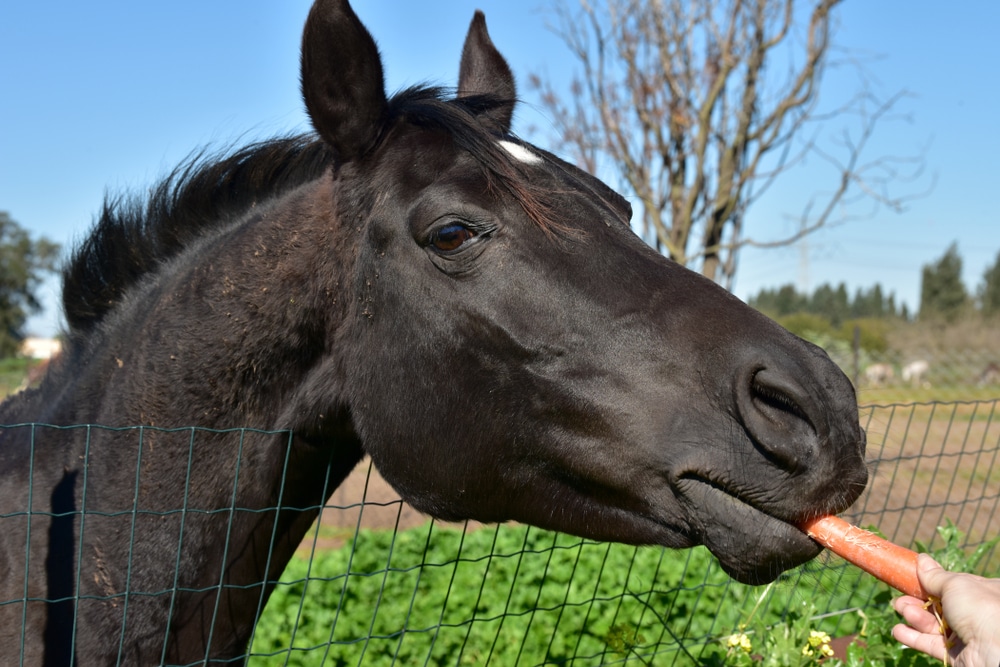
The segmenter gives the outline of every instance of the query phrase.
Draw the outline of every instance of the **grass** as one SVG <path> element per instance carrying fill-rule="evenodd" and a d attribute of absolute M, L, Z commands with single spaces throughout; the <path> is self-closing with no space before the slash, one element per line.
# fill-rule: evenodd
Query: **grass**
<path fill-rule="evenodd" d="M 749 609 L 759 604 L 758 618 L 776 624 L 793 609 L 836 611 L 869 604 L 882 585 L 858 573 L 817 563 L 785 575 L 760 605 L 760 590 L 732 582 L 704 547 L 681 551 L 596 543 L 524 526 L 500 526 L 468 532 L 431 525 L 399 532 L 364 530 L 342 547 L 318 552 L 312 561 L 298 556 L 289 564 L 258 625 L 250 665 L 387 664 L 599 664 L 632 658 L 642 662 L 677 657 L 681 664 L 695 664 L 705 646 L 737 626 Z M 821 623 L 833 633 L 856 630 L 859 616 L 835 614 Z"/>
<path fill-rule="evenodd" d="M 653 665 L 820 665 L 824 654 L 802 652 L 834 637 L 861 633 L 867 649 L 849 649 L 847 664 L 932 665 L 915 653 L 901 649 L 888 632 L 897 618 L 888 606 L 892 595 L 887 587 L 837 559 L 815 561 L 783 575 L 774 585 L 755 588 L 731 582 L 704 547 L 681 551 L 595 543 L 524 526 L 505 525 L 468 532 L 432 524 L 403 531 L 361 530 L 349 544 L 318 552 L 312 560 L 296 556 L 284 574 L 257 627 L 249 664 L 255 667 L 275 665 L 587 665 L 631 663 Z M 983 560 L 996 542 L 966 552 L 965 536 L 950 523 L 938 529 L 943 544 L 933 555 L 950 569 L 983 572 Z M 762 663 L 733 648 L 736 636 L 765 656 Z"/>
<path fill-rule="evenodd" d="M 28 371 L 33 365 L 37 365 L 38 361 L 22 358 L 8 358 L 4 359 L 0 359 L 0 396 L 6 396 L 17 390 L 22 384 L 28 373 Z"/>
<path fill-rule="evenodd" d="M 979 386 L 971 385 L 954 385 L 922 387 L 896 386 L 876 388 L 862 388 L 858 390 L 858 399 L 859 405 L 882 405 L 916 403 L 926 403 L 940 401 L 980 401 L 996 399 L 1000 394 L 1000 387 L 994 386 Z"/>

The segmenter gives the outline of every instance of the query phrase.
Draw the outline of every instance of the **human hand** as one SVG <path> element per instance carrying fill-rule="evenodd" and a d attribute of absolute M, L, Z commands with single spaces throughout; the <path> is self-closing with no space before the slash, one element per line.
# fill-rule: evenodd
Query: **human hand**
<path fill-rule="evenodd" d="M 950 633 L 947 638 L 942 634 L 939 620 L 923 601 L 907 595 L 894 600 L 894 607 L 908 624 L 895 625 L 892 632 L 895 639 L 908 646 L 957 667 L 998 667 L 1000 663 L 1000 579 L 990 579 L 969 574 L 951 572 L 944 569 L 929 556 L 922 554 L 918 557 L 918 576 L 925 591 L 940 600 Z"/>

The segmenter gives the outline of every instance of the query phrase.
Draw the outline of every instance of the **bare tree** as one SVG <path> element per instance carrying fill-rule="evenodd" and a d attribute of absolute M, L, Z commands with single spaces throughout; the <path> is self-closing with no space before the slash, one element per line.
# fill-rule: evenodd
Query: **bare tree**
<path fill-rule="evenodd" d="M 860 197 L 898 209 L 904 201 L 889 195 L 889 184 L 916 175 L 922 162 L 919 158 L 881 157 L 864 163 L 864 152 L 878 124 L 886 119 L 903 93 L 879 101 L 860 78 L 859 93 L 832 112 L 818 112 L 818 88 L 830 53 L 831 13 L 842 0 L 813 0 L 806 20 L 797 14 L 803 3 L 792 0 L 580 0 L 577 10 L 560 0 L 555 28 L 583 71 L 563 95 L 537 73 L 529 80 L 555 124 L 562 146 L 581 167 L 596 173 L 603 164 L 615 168 L 641 205 L 639 224 L 648 239 L 677 262 L 699 267 L 703 274 L 731 288 L 741 247 L 787 245 L 822 227 L 841 220 L 845 205 Z M 797 230 L 780 239 L 754 239 L 743 229 L 747 209 L 781 175 L 810 155 L 826 160 L 837 173 L 830 191 L 814 196 L 801 214 Z M 838 119 L 851 121 L 830 148 L 821 147 L 806 126 Z"/>

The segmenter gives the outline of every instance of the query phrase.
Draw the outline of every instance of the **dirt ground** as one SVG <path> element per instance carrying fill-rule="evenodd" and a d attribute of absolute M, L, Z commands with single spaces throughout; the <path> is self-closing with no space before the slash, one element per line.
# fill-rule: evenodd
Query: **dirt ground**
<path fill-rule="evenodd" d="M 941 547 L 936 528 L 950 521 L 964 533 L 969 543 L 976 544 L 997 536 L 1000 505 L 1000 400 L 965 403 L 918 404 L 863 408 L 861 418 L 868 434 L 868 458 L 872 461 L 869 487 L 850 512 L 858 523 L 875 525 L 889 538 L 907 546 L 919 541 Z"/>
<path fill-rule="evenodd" d="M 318 534 L 310 533 L 303 542 L 300 551 L 316 548 L 338 548 L 350 540 L 356 528 L 371 529 L 405 530 L 426 524 L 431 520 L 429 516 L 418 511 L 401 499 L 399 494 L 385 481 L 366 456 L 334 492 L 324 508 L 319 521 L 322 527 Z M 469 529 L 482 527 L 477 521 L 454 524 L 438 521 L 438 525 Z"/>
<path fill-rule="evenodd" d="M 363 528 L 374 529 L 411 528 L 427 522 L 429 518 L 402 501 L 398 493 L 381 477 L 368 458 L 365 458 L 335 491 L 329 500 L 322 516 L 322 525 L 353 529 L 359 526 Z"/>

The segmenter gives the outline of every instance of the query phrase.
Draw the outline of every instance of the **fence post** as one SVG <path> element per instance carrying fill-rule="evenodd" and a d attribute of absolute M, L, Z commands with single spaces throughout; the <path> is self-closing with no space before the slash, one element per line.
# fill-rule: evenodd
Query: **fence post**
<path fill-rule="evenodd" d="M 856 323 L 853 328 L 853 339 L 852 343 L 853 363 L 853 382 L 855 387 L 859 387 L 860 369 L 860 326 Z"/>

